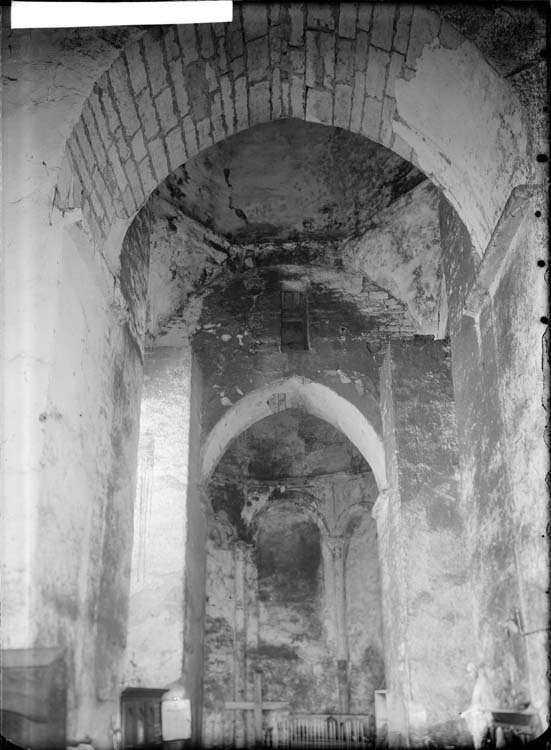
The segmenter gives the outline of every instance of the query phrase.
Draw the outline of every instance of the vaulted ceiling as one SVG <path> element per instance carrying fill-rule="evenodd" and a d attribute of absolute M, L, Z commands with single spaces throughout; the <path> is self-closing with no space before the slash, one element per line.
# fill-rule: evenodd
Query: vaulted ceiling
<path fill-rule="evenodd" d="M 285 119 L 254 127 L 227 139 L 202 152 L 171 174 L 160 189 L 160 194 L 176 207 L 233 242 L 240 243 L 310 239 L 324 240 L 362 234 L 368 228 L 372 217 L 426 178 L 419 170 L 396 154 L 362 136 L 341 129 L 290 119 Z"/>

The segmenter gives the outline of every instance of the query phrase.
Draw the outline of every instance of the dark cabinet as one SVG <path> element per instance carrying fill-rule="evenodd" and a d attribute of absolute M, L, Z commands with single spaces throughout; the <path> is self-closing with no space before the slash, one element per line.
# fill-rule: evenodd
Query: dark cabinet
<path fill-rule="evenodd" d="M 166 690 L 162 689 L 136 688 L 128 688 L 121 695 L 121 708 L 123 748 L 136 748 L 154 745 L 162 745 L 161 708 L 161 699 Z"/>

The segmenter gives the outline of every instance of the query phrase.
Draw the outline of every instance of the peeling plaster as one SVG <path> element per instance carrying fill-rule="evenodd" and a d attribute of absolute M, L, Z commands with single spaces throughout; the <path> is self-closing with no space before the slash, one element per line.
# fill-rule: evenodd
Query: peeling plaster
<path fill-rule="evenodd" d="M 482 255 L 492 231 L 513 186 L 527 181 L 530 171 L 528 167 L 528 129 L 513 89 L 488 66 L 474 46 L 467 41 L 455 49 L 445 49 L 436 40 L 430 45 L 426 45 L 417 63 L 416 74 L 409 81 L 396 79 L 397 118 L 393 122 L 393 131 L 412 147 L 417 162 L 425 174 L 442 189 L 469 229 L 478 253 Z"/>

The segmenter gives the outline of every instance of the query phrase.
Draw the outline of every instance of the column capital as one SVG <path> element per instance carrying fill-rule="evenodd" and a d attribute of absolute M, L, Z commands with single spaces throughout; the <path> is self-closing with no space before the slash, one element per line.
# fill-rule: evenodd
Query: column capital
<path fill-rule="evenodd" d="M 342 558 L 343 556 L 345 547 L 348 541 L 347 537 L 340 535 L 329 535 L 325 537 L 325 541 L 334 558 Z"/>

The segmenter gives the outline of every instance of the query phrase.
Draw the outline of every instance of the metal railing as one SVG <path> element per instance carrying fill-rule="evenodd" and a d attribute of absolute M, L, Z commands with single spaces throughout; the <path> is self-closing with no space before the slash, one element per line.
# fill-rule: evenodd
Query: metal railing
<path fill-rule="evenodd" d="M 272 726 L 266 729 L 264 743 L 266 747 L 275 748 L 342 748 L 375 747 L 375 726 L 374 717 L 370 715 L 336 714 L 295 714 L 290 716 L 275 719 Z"/>

